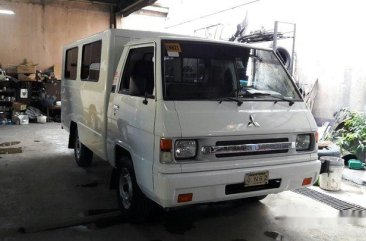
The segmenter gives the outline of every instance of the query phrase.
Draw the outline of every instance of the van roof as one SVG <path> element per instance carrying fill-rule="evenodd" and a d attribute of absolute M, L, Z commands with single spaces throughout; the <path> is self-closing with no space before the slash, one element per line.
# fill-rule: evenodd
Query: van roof
<path fill-rule="evenodd" d="M 201 42 L 217 44 L 226 45 L 231 45 L 243 47 L 253 48 L 263 50 L 272 50 L 271 48 L 259 47 L 248 44 L 243 43 L 235 42 L 224 40 L 218 40 L 208 39 L 200 37 L 194 36 L 162 36 L 154 39 L 165 40 L 171 40 L 186 41 Z"/>
<path fill-rule="evenodd" d="M 260 47 L 248 44 L 236 42 L 227 41 L 223 40 L 215 40 L 194 36 L 171 35 L 166 35 L 166 33 L 160 33 L 163 35 L 154 37 L 149 37 L 138 39 L 133 40 L 129 43 L 136 44 L 150 42 L 159 42 L 162 40 L 183 41 L 197 42 L 210 43 L 223 45 L 227 45 L 251 48 L 262 50 L 274 51 L 272 50 L 274 49 L 264 47 Z"/>
<path fill-rule="evenodd" d="M 138 38 L 133 42 L 140 42 L 143 38 L 143 41 L 149 40 L 158 42 L 162 40 L 194 41 L 201 42 L 221 44 L 228 45 L 232 45 L 251 48 L 259 49 L 264 50 L 272 50 L 271 48 L 259 47 L 247 44 L 241 43 L 222 40 L 218 40 L 206 39 L 201 37 L 175 34 L 163 32 L 157 32 L 136 30 L 120 29 L 109 29 L 104 31 L 76 41 L 72 43 L 65 45 L 64 48 L 68 48 L 85 42 L 89 42 L 94 39 L 102 38 L 102 36 L 108 34 L 112 34 L 118 36 L 123 36 L 127 37 Z"/>

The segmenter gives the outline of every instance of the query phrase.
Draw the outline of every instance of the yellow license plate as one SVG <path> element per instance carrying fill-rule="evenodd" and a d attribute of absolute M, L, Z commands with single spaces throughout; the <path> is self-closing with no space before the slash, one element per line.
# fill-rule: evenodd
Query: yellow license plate
<path fill-rule="evenodd" d="M 269 172 L 267 171 L 262 171 L 260 172 L 254 172 L 246 174 L 244 180 L 244 186 L 248 187 L 251 186 L 255 186 L 268 184 Z"/>

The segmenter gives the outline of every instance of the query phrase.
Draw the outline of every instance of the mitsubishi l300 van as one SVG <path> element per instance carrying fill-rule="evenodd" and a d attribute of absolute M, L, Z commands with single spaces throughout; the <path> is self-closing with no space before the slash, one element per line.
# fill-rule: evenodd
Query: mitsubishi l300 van
<path fill-rule="evenodd" d="M 69 147 L 74 148 L 77 165 L 84 167 L 90 165 L 94 154 L 109 162 L 114 169 L 110 185 L 115 188 L 122 211 L 131 217 L 137 217 L 147 213 L 152 201 L 165 208 L 202 203 L 248 198 L 260 199 L 269 194 L 311 185 L 316 181 L 320 168 L 320 163 L 317 157 L 317 127 L 311 113 L 307 108 L 293 81 L 276 54 L 272 50 L 236 43 L 195 38 L 170 36 L 166 34 L 126 30 L 109 30 L 68 45 L 64 49 L 62 89 L 62 125 L 70 133 Z"/>

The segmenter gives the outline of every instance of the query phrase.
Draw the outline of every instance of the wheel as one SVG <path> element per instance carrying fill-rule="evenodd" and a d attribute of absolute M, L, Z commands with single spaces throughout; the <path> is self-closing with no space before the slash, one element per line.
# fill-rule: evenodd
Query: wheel
<path fill-rule="evenodd" d="M 75 160 L 78 166 L 83 167 L 87 167 L 91 165 L 93 156 L 93 152 L 80 142 L 79 137 L 77 132 L 77 130 L 75 134 L 74 147 L 74 152 Z"/>
<path fill-rule="evenodd" d="M 150 200 L 143 194 L 136 181 L 136 177 L 131 159 L 126 157 L 120 158 L 119 165 L 117 171 L 118 178 L 117 179 L 117 197 L 119 206 L 122 214 L 127 217 L 130 221 L 140 223 L 144 221 L 148 216 L 152 210 L 153 205 L 151 200 Z"/>

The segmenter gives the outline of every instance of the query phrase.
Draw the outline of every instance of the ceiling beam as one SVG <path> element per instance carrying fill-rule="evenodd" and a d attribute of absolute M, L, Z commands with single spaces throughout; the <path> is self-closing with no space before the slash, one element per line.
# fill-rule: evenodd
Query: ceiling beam
<path fill-rule="evenodd" d="M 118 0 L 117 7 L 117 11 L 124 17 L 125 17 L 134 12 L 139 10 L 144 7 L 154 4 L 157 1 L 155 0 Z"/>

